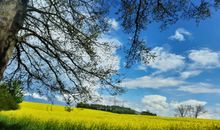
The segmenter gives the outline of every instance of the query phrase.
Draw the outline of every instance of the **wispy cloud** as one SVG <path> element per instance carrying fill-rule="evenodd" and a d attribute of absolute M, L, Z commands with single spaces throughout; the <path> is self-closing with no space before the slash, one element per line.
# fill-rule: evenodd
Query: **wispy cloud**
<path fill-rule="evenodd" d="M 211 50 L 207 48 L 202 48 L 204 49 L 196 50 L 191 50 L 188 56 L 189 59 L 193 61 L 193 64 L 190 66 L 193 68 L 213 68 L 220 67 L 220 52 L 216 52 Z"/>
<path fill-rule="evenodd" d="M 121 83 L 121 86 L 129 88 L 157 88 L 172 87 L 176 87 L 182 85 L 186 84 L 185 83 L 185 81 L 179 80 L 174 78 L 168 77 L 169 78 L 160 77 L 148 76 L 144 76 L 142 77 L 141 77 L 133 79 L 128 79 L 125 81 Z"/>
<path fill-rule="evenodd" d="M 48 100 L 49 99 L 45 96 L 41 95 L 37 93 L 28 93 L 28 92 L 23 95 L 25 96 L 29 96 L 36 99 Z"/>
<path fill-rule="evenodd" d="M 191 93 L 196 94 L 220 94 L 220 88 L 214 86 L 214 85 L 206 83 L 193 83 L 188 85 L 182 86 L 180 86 L 177 90 Z"/>
<path fill-rule="evenodd" d="M 119 46 L 123 45 L 122 44 L 116 37 L 112 37 L 107 35 L 104 35 L 98 39 L 99 42 L 104 43 L 109 43 L 108 46 L 110 47 L 106 47 L 106 45 L 104 49 L 104 47 L 99 47 L 95 48 L 96 53 L 97 51 L 98 56 L 99 56 L 97 60 L 98 60 L 101 66 L 103 66 L 103 68 L 113 68 L 115 70 L 119 70 L 120 68 L 120 57 L 116 52 Z"/>
<path fill-rule="evenodd" d="M 180 55 L 177 55 L 173 53 L 171 53 L 165 50 L 164 48 L 160 47 L 156 47 L 152 49 L 151 53 L 155 54 L 156 57 L 152 60 L 150 60 L 149 64 L 146 65 L 152 68 L 159 69 L 161 71 L 167 71 L 177 69 L 183 67 L 185 64 L 184 57 Z"/>
<path fill-rule="evenodd" d="M 180 78 L 182 79 L 186 79 L 197 76 L 203 72 L 200 70 L 193 70 L 189 71 L 190 70 L 186 71 L 180 72 Z"/>
<path fill-rule="evenodd" d="M 135 69 L 145 71 L 147 69 L 146 65 L 142 64 L 143 65 L 140 65 Z"/>
<path fill-rule="evenodd" d="M 175 32 L 175 34 L 170 36 L 169 39 L 172 40 L 176 40 L 182 42 L 180 41 L 185 41 L 186 37 L 185 39 L 186 36 L 191 36 L 192 34 L 190 32 L 183 28 L 178 28 Z"/>
<path fill-rule="evenodd" d="M 133 79 L 128 79 L 120 84 L 122 87 L 131 88 L 152 88 L 154 89 L 171 87 L 176 89 L 173 90 L 175 90 L 189 93 L 196 94 L 220 94 L 220 88 L 212 84 L 207 83 L 203 82 L 196 83 L 192 82 L 189 82 L 182 78 L 176 77 L 162 77 L 148 76 L 144 76 L 142 77 L 141 77 Z"/>
<path fill-rule="evenodd" d="M 109 23 L 114 30 L 118 30 L 119 29 L 119 25 L 117 21 L 114 19 L 109 19 L 108 23 Z"/>

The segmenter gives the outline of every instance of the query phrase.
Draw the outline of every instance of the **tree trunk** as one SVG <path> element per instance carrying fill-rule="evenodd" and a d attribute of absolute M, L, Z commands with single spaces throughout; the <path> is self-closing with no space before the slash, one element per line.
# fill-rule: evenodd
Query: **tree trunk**
<path fill-rule="evenodd" d="M 13 50 L 17 42 L 17 34 L 21 27 L 22 27 L 23 23 L 26 13 L 26 9 L 28 0 L 0 0 L 0 80 L 2 80 L 3 76 L 3 74 L 7 66 L 8 61 L 9 61 L 11 56 L 13 52 Z"/>

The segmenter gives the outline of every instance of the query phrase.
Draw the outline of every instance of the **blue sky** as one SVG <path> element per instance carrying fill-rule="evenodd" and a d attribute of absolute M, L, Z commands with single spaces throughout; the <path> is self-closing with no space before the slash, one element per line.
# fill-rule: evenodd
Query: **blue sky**
<path fill-rule="evenodd" d="M 160 115 L 170 116 L 174 113 L 171 112 L 176 104 L 185 103 L 196 103 L 205 105 L 209 112 L 203 115 L 203 117 L 212 118 L 220 118 L 220 111 L 214 109 L 220 106 L 220 79 L 219 81 L 220 73 L 220 48 L 219 44 L 220 40 L 220 12 L 213 12 L 213 16 L 205 21 L 201 21 L 198 25 L 193 21 L 180 21 L 175 24 L 170 26 L 166 29 L 161 31 L 158 24 L 156 23 L 149 25 L 147 29 L 142 34 L 142 38 L 146 41 L 146 45 L 151 48 L 153 52 L 157 55 L 156 59 L 148 64 L 138 64 L 129 69 L 123 69 L 124 61 L 124 55 L 120 49 L 118 52 L 118 56 L 120 57 L 121 61 L 120 71 L 127 76 L 121 85 L 126 88 L 127 92 L 117 98 L 126 102 L 128 106 L 131 106 L 139 110 L 150 110 Z M 128 40 L 128 35 L 124 34 L 118 22 L 112 22 L 113 28 L 108 34 L 111 38 L 119 40 L 123 46 L 127 47 Z M 153 100 L 151 103 L 145 100 Z M 151 105 L 155 103 L 155 106 Z"/>
<path fill-rule="evenodd" d="M 180 21 L 161 31 L 157 23 L 150 24 L 146 30 L 142 33 L 142 37 L 145 41 L 148 47 L 152 48 L 152 53 L 155 53 L 157 57 L 148 64 L 139 63 L 133 66 L 129 69 L 124 69 L 125 58 L 124 49 L 118 49 L 116 55 L 117 59 L 120 59 L 120 63 L 118 66 L 120 72 L 125 75 L 125 78 L 120 85 L 126 89 L 126 93 L 116 97 L 105 95 L 100 103 L 107 104 L 114 104 L 116 99 L 116 105 L 122 105 L 133 108 L 140 111 L 145 110 L 149 110 L 163 116 L 173 116 L 175 107 L 180 104 L 203 104 L 209 112 L 201 116 L 207 118 L 220 118 L 220 110 L 217 109 L 220 107 L 220 79 L 219 81 L 220 73 L 220 48 L 219 44 L 220 40 L 220 12 L 213 12 L 213 16 L 205 21 L 201 21 L 198 26 L 194 21 Z M 128 47 L 128 35 L 123 32 L 119 22 L 117 22 L 113 14 L 109 22 L 112 26 L 111 30 L 106 34 L 104 36 L 105 41 L 106 40 L 115 42 L 123 47 Z M 33 97 L 40 99 L 47 99 L 36 94 Z"/>

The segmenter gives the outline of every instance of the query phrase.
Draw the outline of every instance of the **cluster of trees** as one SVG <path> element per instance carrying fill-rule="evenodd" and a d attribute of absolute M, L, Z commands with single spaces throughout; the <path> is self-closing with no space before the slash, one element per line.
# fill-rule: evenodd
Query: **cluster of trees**
<path fill-rule="evenodd" d="M 139 114 L 143 115 L 156 116 L 158 115 L 149 111 L 143 111 Z"/>
<path fill-rule="evenodd" d="M 114 105 L 112 106 L 107 105 L 95 104 L 88 104 L 84 103 L 80 102 L 82 103 L 77 103 L 76 107 L 79 108 L 84 108 L 98 110 L 111 112 L 115 113 L 124 114 L 138 114 L 145 115 L 154 116 L 158 116 L 154 113 L 149 112 L 151 111 L 144 111 L 140 112 L 140 113 L 130 108 L 119 106 Z M 67 108 L 66 111 L 70 110 L 70 108 Z"/>
<path fill-rule="evenodd" d="M 14 110 L 19 108 L 18 104 L 22 102 L 23 100 L 23 95 L 21 86 L 21 82 L 19 81 L 13 81 L 11 82 L 7 82 L 9 83 L 3 82 L 0 84 L 0 111 L 3 110 Z"/>
<path fill-rule="evenodd" d="M 207 109 L 206 111 L 204 105 L 199 104 L 197 105 L 182 105 L 184 104 L 180 105 L 176 108 L 176 115 L 174 116 L 185 117 L 189 117 L 196 118 L 202 114 L 207 112 Z"/>
<path fill-rule="evenodd" d="M 135 114 L 138 113 L 134 110 L 133 109 L 119 106 L 112 106 L 97 104 L 89 104 L 83 103 L 79 103 L 75 106 L 78 108 L 84 108 L 98 110 L 111 112 L 115 113 L 124 114 Z"/>

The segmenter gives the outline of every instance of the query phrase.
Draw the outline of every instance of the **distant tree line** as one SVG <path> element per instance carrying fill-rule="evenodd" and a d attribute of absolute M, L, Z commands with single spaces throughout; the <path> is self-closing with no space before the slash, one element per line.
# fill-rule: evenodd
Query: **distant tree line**
<path fill-rule="evenodd" d="M 83 102 L 79 103 L 75 106 L 78 108 L 84 108 L 98 110 L 111 112 L 115 113 L 124 114 L 137 114 L 146 115 L 155 116 L 157 115 L 148 111 L 143 111 L 140 113 L 130 108 L 119 106 L 114 105 L 112 106 L 106 105 L 96 104 L 92 104 L 82 103 Z"/>
<path fill-rule="evenodd" d="M 103 105 L 99 104 L 89 104 L 83 103 L 79 103 L 75 106 L 78 108 L 84 108 L 98 110 L 111 112 L 115 113 L 124 114 L 135 114 L 138 113 L 134 110 L 130 108 L 123 107 L 114 105 L 114 106 Z"/>

